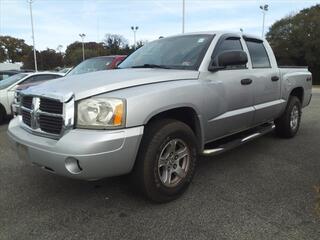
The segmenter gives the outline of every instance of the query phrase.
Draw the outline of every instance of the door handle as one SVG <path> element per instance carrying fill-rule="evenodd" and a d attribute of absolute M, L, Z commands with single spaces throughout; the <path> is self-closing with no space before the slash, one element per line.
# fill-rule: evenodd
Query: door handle
<path fill-rule="evenodd" d="M 242 79 L 241 82 L 242 85 L 249 85 L 253 82 L 252 79 Z"/>
<path fill-rule="evenodd" d="M 278 81 L 279 79 L 279 77 L 277 76 L 272 76 L 271 79 L 273 81 Z"/>

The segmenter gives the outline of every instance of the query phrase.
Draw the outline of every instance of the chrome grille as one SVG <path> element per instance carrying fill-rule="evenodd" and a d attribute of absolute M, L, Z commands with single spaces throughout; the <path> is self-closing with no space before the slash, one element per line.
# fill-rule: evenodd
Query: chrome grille
<path fill-rule="evenodd" d="M 48 116 L 42 115 L 40 113 L 39 120 L 39 124 L 40 128 L 42 131 L 54 134 L 60 134 L 62 129 L 63 123 L 63 118 L 61 117 Z"/>
<path fill-rule="evenodd" d="M 60 102 L 55 100 L 48 99 L 42 98 L 40 102 L 40 110 L 44 112 L 59 114 L 62 114 L 63 112 L 63 103 Z"/>
<path fill-rule="evenodd" d="M 30 127 L 31 127 L 31 116 L 30 112 L 23 110 L 21 112 L 23 122 Z"/>
<path fill-rule="evenodd" d="M 29 130 L 36 134 L 45 135 L 50 137 L 57 138 L 66 130 L 73 127 L 74 105 L 74 101 L 72 97 L 67 103 L 63 103 L 57 100 L 50 99 L 42 97 L 31 96 L 27 95 L 21 95 L 21 118 L 24 125 L 23 125 L 26 130 Z"/>
<path fill-rule="evenodd" d="M 22 106 L 26 108 L 31 109 L 32 105 L 33 97 L 29 96 L 25 96 L 24 98 L 23 96 L 22 102 Z"/>

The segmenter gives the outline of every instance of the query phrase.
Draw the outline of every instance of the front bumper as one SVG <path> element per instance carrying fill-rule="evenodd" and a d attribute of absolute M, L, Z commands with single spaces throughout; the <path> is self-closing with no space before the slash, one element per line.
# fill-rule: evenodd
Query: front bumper
<path fill-rule="evenodd" d="M 17 152 L 20 158 L 26 159 L 32 163 L 44 169 L 59 175 L 80 179 L 91 180 L 120 175 L 128 173 L 132 170 L 143 133 L 143 126 L 112 131 L 98 130 L 74 129 L 68 132 L 58 140 L 46 138 L 34 135 L 26 131 L 20 127 L 20 118 L 15 118 L 9 123 L 8 132 L 12 145 Z"/>

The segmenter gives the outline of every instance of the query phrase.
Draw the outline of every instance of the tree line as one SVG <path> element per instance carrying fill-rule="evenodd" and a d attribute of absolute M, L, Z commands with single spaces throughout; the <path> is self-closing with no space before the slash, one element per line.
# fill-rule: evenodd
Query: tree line
<path fill-rule="evenodd" d="M 273 24 L 266 35 L 266 37 L 274 51 L 279 65 L 287 65 L 308 66 L 313 75 L 313 84 L 320 84 L 320 11 L 320 3 L 310 8 L 304 9 L 298 13 L 289 15 Z"/>
<path fill-rule="evenodd" d="M 69 67 L 74 66 L 81 62 L 83 57 L 82 54 L 82 42 L 77 41 L 68 45 L 64 53 L 59 50 L 61 46 L 56 49 L 48 49 L 41 51 L 36 51 L 38 68 L 40 70 L 52 70 L 58 67 Z M 27 45 L 24 40 L 8 36 L 0 36 L 0 62 L 8 61 L 13 63 L 16 62 L 23 62 L 23 69 L 34 69 L 34 55 L 32 46 Z M 84 42 L 85 50 L 85 58 L 108 55 L 130 55 L 134 50 L 134 46 L 129 46 L 127 39 L 120 35 L 114 34 L 106 34 L 104 40 L 101 42 Z M 137 41 L 137 49 L 145 43 L 142 41 Z"/>
<path fill-rule="evenodd" d="M 266 37 L 274 51 L 279 65 L 287 65 L 308 66 L 313 75 L 313 82 L 320 85 L 320 26 L 320 3 L 312 7 L 304 9 L 297 13 L 289 15 L 274 23 L 267 32 Z M 38 66 L 40 70 L 50 70 L 60 66 L 74 66 L 82 61 L 82 43 L 77 41 L 67 46 L 65 53 L 62 53 L 53 49 L 48 49 L 41 51 L 37 51 Z M 25 68 L 34 69 L 32 46 L 27 45 L 23 39 L 19 39 L 8 36 L 0 36 L 0 62 L 7 60 L 14 62 L 23 62 Z M 85 52 L 86 58 L 97 56 L 115 54 L 123 54 L 128 55 L 134 51 L 133 46 L 129 46 L 127 41 L 123 36 L 115 34 L 107 34 L 101 43 L 93 42 L 85 42 Z M 144 42 L 138 42 L 138 47 L 142 46 Z"/>

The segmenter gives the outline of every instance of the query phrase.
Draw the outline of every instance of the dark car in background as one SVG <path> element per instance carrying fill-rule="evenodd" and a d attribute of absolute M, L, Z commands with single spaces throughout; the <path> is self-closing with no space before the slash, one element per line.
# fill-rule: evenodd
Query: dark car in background
<path fill-rule="evenodd" d="M 105 70 L 115 69 L 127 56 L 125 55 L 112 55 L 108 56 L 101 56 L 92 58 L 85 60 L 72 69 L 67 75 L 75 75 L 80 74 Z"/>

